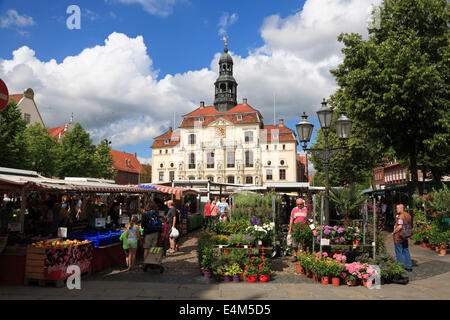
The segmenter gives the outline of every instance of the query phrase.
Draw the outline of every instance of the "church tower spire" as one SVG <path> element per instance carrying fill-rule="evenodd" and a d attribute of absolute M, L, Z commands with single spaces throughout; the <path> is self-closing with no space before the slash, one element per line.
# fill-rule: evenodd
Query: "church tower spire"
<path fill-rule="evenodd" d="M 214 106 L 217 111 L 222 112 L 228 111 L 237 105 L 237 83 L 233 76 L 233 61 L 231 56 L 228 52 L 227 42 L 227 38 L 224 37 L 225 44 L 224 53 L 221 57 L 219 61 L 219 76 L 215 83 L 215 93 Z"/>

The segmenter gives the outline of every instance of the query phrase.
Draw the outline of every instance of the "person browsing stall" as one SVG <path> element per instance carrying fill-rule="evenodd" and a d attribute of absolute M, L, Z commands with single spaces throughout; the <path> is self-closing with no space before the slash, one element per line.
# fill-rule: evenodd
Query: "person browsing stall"
<path fill-rule="evenodd" d="M 296 201 L 297 206 L 292 209 L 290 219 L 288 235 L 291 235 L 292 228 L 294 224 L 301 223 L 306 223 L 307 219 L 307 212 L 308 214 L 307 208 L 304 203 L 304 201 L 302 198 L 298 198 Z M 297 262 L 297 252 L 298 248 L 300 245 L 299 243 L 293 242 L 293 249 L 294 257 L 293 262 Z M 304 248 L 300 248 L 301 251 Z"/>

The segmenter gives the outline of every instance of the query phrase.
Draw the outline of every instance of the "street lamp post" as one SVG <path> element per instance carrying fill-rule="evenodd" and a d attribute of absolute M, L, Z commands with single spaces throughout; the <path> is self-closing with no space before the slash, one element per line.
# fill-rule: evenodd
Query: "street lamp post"
<path fill-rule="evenodd" d="M 313 125 L 307 119 L 308 117 L 304 111 L 302 116 L 303 120 L 296 125 L 297 132 L 304 151 L 311 152 L 322 159 L 325 163 L 325 187 L 326 195 L 324 200 L 325 222 L 327 225 L 329 222 L 329 191 L 328 187 L 329 183 L 329 165 L 330 161 L 337 153 L 345 148 L 344 141 L 349 140 L 352 122 L 342 113 L 338 120 L 336 120 L 335 124 L 337 136 L 342 142 L 342 146 L 338 148 L 329 148 L 328 143 L 328 136 L 331 125 L 333 114 L 333 110 L 327 106 L 327 101 L 323 99 L 321 108 L 317 112 L 321 128 L 323 132 L 324 136 L 325 145 L 323 149 L 309 149 L 306 147 L 309 142 L 310 141 L 313 129 Z"/>

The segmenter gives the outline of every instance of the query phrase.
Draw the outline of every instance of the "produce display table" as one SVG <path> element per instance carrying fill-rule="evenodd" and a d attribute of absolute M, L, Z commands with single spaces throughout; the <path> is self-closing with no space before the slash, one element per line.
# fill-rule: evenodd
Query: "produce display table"
<path fill-rule="evenodd" d="M 5 285 L 24 285 L 25 269 L 25 265 L 26 255 L 24 254 L 4 253 L 6 254 L 0 254 L 0 284 Z"/>
<path fill-rule="evenodd" d="M 98 272 L 106 268 L 117 265 L 125 265 L 125 254 L 121 243 L 113 244 L 101 247 L 94 247 L 93 259 L 92 260 L 92 272 Z"/>

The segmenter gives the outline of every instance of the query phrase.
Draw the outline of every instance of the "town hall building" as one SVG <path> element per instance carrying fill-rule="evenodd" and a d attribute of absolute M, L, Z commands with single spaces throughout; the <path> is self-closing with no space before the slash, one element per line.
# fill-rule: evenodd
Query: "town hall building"
<path fill-rule="evenodd" d="M 214 106 L 208 106 L 202 101 L 197 109 L 183 116 L 182 121 L 178 129 L 174 130 L 170 127 L 168 131 L 155 138 L 152 147 L 152 182 L 157 183 L 169 182 L 175 180 L 208 180 L 216 182 L 261 186 L 267 183 L 280 182 L 298 182 L 298 174 L 297 141 L 294 131 L 285 126 L 282 119 L 277 125 L 264 125 L 263 118 L 260 112 L 249 105 L 245 97 L 241 103 L 237 103 L 237 83 L 233 75 L 233 60 L 225 44 L 224 54 L 219 59 L 219 76 L 214 84 L 215 88 Z"/>

